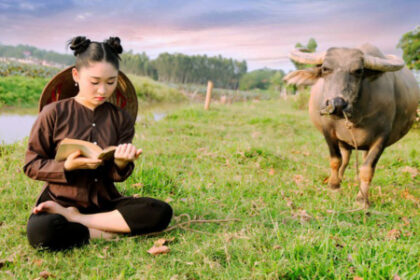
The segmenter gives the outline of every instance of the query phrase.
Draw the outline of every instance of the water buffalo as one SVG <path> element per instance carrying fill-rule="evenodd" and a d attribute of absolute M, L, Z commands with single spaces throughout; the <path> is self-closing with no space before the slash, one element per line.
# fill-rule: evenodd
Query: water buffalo
<path fill-rule="evenodd" d="M 405 67 L 403 61 L 391 55 L 384 56 L 379 49 L 369 44 L 365 44 L 358 48 L 330 48 L 326 52 L 310 53 L 295 50 L 291 52 L 290 58 L 296 62 L 315 65 L 314 67 L 295 71 L 289 74 L 284 78 L 289 84 L 304 85 L 312 85 L 309 106 L 310 117 L 315 126 L 322 132 L 329 148 L 331 173 L 328 182 L 328 186 L 335 189 L 339 187 L 353 149 L 357 148 L 364 151 L 363 163 L 360 168 L 360 185 L 357 201 L 368 207 L 369 203 L 368 196 L 369 185 L 373 177 L 376 164 L 385 148 L 399 140 L 409 131 L 416 117 L 416 111 L 420 97 L 419 87 L 412 73 Z"/>

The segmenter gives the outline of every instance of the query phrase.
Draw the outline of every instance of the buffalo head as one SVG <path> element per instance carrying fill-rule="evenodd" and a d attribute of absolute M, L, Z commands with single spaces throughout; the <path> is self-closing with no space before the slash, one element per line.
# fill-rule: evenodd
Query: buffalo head
<path fill-rule="evenodd" d="M 326 52 L 312 53 L 303 52 L 299 50 L 295 50 L 290 53 L 290 58 L 298 63 L 317 65 L 314 67 L 295 71 L 289 74 L 284 78 L 289 84 L 304 85 L 314 85 L 318 79 L 323 78 L 323 98 L 320 110 L 320 115 L 334 115 L 340 117 L 345 113 L 350 117 L 353 111 L 354 105 L 357 101 L 362 84 L 363 79 L 368 78 L 374 78 L 387 71 L 396 71 L 401 69 L 404 65 L 403 61 L 391 55 L 380 57 L 373 56 L 363 53 L 360 49 L 344 48 L 330 48 Z"/>

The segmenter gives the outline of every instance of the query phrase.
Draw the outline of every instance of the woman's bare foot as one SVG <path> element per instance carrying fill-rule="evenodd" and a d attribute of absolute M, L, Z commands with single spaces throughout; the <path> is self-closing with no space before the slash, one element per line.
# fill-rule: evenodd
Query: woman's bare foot
<path fill-rule="evenodd" d="M 110 240 L 118 236 L 118 234 L 109 232 L 103 231 L 96 229 L 92 228 L 88 228 L 89 230 L 90 238 L 93 239 L 101 239 Z"/>
<path fill-rule="evenodd" d="M 43 212 L 55 214 L 59 214 L 65 217 L 68 221 L 75 222 L 77 216 L 81 214 L 80 213 L 77 208 L 73 207 L 64 207 L 57 203 L 58 202 L 51 201 L 47 201 L 41 203 L 33 209 L 33 213 L 36 214 Z"/>

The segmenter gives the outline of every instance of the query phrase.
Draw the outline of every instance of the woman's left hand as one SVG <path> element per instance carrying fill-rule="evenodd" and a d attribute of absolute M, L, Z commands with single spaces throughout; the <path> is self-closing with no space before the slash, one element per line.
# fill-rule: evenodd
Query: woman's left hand
<path fill-rule="evenodd" d="M 114 161 L 117 166 L 121 169 L 125 168 L 129 162 L 131 162 L 135 160 L 141 155 L 142 151 L 142 149 L 138 149 L 133 145 L 129 143 L 127 144 L 120 144 L 117 148 L 114 154 Z"/>

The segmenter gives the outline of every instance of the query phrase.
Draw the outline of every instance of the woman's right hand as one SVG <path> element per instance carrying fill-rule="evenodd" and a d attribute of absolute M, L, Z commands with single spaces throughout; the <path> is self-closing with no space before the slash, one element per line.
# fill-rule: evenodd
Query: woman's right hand
<path fill-rule="evenodd" d="M 64 169 L 68 171 L 79 169 L 95 169 L 100 165 L 102 164 L 102 160 L 96 159 L 92 159 L 84 157 L 78 157 L 81 155 L 80 151 L 76 151 L 68 156 L 64 163 Z"/>

